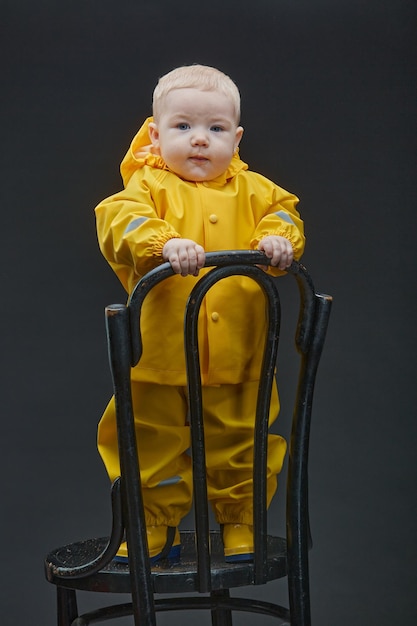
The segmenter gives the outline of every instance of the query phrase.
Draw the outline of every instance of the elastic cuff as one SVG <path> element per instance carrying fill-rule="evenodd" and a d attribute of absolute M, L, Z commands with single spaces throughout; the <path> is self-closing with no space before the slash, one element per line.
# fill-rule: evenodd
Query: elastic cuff
<path fill-rule="evenodd" d="M 157 241 L 154 242 L 152 248 L 152 252 L 153 256 L 161 257 L 162 255 L 164 245 L 170 240 L 174 238 L 181 238 L 181 235 L 177 233 L 171 233 L 167 233 L 166 234 L 159 237 Z"/>
<path fill-rule="evenodd" d="M 252 512 L 245 511 L 247 512 L 241 512 L 235 516 L 231 511 L 216 518 L 217 523 L 221 525 L 224 524 L 235 524 L 239 523 L 240 524 L 253 525 L 253 516 Z"/>
<path fill-rule="evenodd" d="M 166 518 L 162 516 L 155 517 L 147 512 L 145 512 L 145 522 L 147 526 L 165 526 L 178 527 L 181 521 L 181 517 L 170 518 Z"/>
<path fill-rule="evenodd" d="M 298 241 L 296 237 L 291 236 L 291 234 L 287 231 L 271 232 L 265 233 L 258 237 L 251 240 L 250 245 L 252 250 L 258 250 L 258 248 L 260 241 L 267 237 L 272 236 L 282 237 L 288 240 L 293 248 L 294 256 L 295 256 Z"/>

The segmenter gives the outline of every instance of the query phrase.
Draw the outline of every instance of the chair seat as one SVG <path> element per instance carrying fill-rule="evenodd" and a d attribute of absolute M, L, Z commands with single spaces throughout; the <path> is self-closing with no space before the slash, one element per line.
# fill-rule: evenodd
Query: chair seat
<path fill-rule="evenodd" d="M 129 570 L 129 565 L 113 561 L 97 573 L 85 578 L 71 578 L 71 569 L 93 561 L 106 547 L 109 538 L 102 538 L 85 540 L 61 547 L 48 554 L 45 560 L 46 576 L 51 583 L 63 587 L 89 591 L 100 591 L 114 593 L 131 593 Z M 155 593 L 183 593 L 198 591 L 198 579 L 196 566 L 195 531 L 181 531 L 181 561 L 173 565 L 166 562 L 156 564 L 150 569 Z M 252 562 L 225 563 L 222 540 L 219 531 L 210 531 L 212 571 L 211 581 L 213 590 L 250 585 L 254 584 L 254 567 Z M 268 535 L 267 544 L 267 579 L 272 580 L 286 576 L 287 572 L 286 547 L 285 539 Z"/>

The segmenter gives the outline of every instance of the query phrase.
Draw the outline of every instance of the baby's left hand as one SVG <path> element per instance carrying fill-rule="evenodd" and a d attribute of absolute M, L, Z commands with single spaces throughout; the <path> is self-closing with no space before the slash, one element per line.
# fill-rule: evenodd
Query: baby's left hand
<path fill-rule="evenodd" d="M 293 260 L 293 249 L 289 240 L 281 236 L 266 236 L 258 243 L 258 249 L 264 252 L 267 257 L 271 260 L 271 266 L 277 267 L 281 270 L 284 270 L 290 266 Z"/>

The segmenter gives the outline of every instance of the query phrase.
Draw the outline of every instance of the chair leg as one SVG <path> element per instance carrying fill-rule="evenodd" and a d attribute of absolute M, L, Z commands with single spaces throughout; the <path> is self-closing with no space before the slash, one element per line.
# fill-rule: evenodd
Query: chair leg
<path fill-rule="evenodd" d="M 308 572 L 304 572 L 304 577 L 301 575 L 298 579 L 289 581 L 289 596 L 291 620 L 291 626 L 311 626 L 310 599 Z"/>
<path fill-rule="evenodd" d="M 57 622 L 58 626 L 70 626 L 74 620 L 78 615 L 78 610 L 75 590 L 63 588 L 64 587 L 57 587 Z"/>
<path fill-rule="evenodd" d="M 215 608 L 211 610 L 212 626 L 232 626 L 232 613 L 230 609 Z M 228 589 L 223 590 L 212 591 L 210 595 L 213 600 L 215 600 L 219 598 L 228 599 L 230 598 L 230 593 Z"/>

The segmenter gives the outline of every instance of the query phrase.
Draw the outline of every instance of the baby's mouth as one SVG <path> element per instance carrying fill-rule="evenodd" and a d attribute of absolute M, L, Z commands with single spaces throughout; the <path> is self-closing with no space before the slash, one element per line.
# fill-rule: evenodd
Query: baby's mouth
<path fill-rule="evenodd" d="M 203 155 L 192 155 L 190 158 L 190 160 L 200 162 L 208 161 L 208 158 Z"/>

